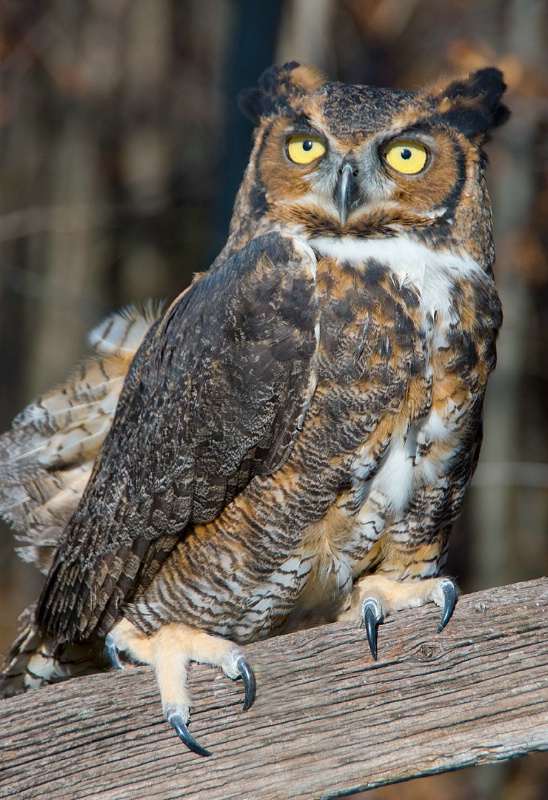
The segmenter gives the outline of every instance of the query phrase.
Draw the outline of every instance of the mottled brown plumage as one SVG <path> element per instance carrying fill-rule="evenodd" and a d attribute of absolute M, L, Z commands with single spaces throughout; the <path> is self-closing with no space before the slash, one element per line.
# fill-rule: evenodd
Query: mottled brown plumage
<path fill-rule="evenodd" d="M 18 551 L 23 559 L 35 564 L 47 574 L 62 531 L 76 509 L 89 478 L 95 458 L 111 426 L 121 389 L 130 364 L 150 326 L 161 315 L 161 307 L 150 304 L 142 309 L 134 307 L 108 317 L 88 337 L 95 354 L 80 366 L 63 386 L 44 394 L 26 408 L 13 422 L 11 431 L 0 439 L 1 480 L 0 485 L 0 507 L 3 515 L 16 529 L 21 546 Z"/>
<path fill-rule="evenodd" d="M 186 689 L 186 666 L 192 660 L 217 664 L 231 677 L 244 676 L 247 706 L 252 702 L 255 682 L 238 644 L 320 620 L 362 619 L 375 657 L 377 625 L 387 613 L 433 601 L 444 608 L 440 629 L 448 620 L 456 597 L 452 582 L 438 576 L 446 557 L 450 532 L 477 461 L 482 433 L 482 405 L 487 379 L 495 364 L 495 342 L 502 315 L 492 277 L 493 245 L 482 146 L 489 130 L 505 120 L 502 76 L 494 68 L 418 93 L 325 82 L 316 71 L 293 63 L 266 71 L 258 88 L 243 94 L 242 107 L 257 123 L 254 150 L 237 199 L 228 243 L 213 265 L 151 326 L 129 368 L 114 419 L 79 505 L 47 543 L 56 550 L 40 601 L 27 622 L 27 642 L 38 638 L 51 654 L 105 639 L 110 659 L 118 664 L 118 651 L 155 667 L 166 717 L 190 747 L 204 753 L 187 731 L 190 701 Z M 4 438 L 11 457 L 23 448 L 14 432 Z M 34 540 L 32 514 L 25 514 L 26 537 Z M 15 651 L 10 675 L 19 669 Z"/>

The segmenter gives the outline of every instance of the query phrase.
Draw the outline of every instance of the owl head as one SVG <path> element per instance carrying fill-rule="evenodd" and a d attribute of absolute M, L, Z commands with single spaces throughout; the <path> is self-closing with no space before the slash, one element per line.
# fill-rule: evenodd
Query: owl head
<path fill-rule="evenodd" d="M 505 88 L 501 72 L 494 68 L 482 69 L 463 79 L 418 92 L 327 82 L 316 69 L 293 62 L 280 67 L 271 67 L 261 76 L 258 87 L 241 93 L 240 107 L 256 124 L 254 149 L 236 205 L 232 233 L 234 244 L 275 226 L 306 236 L 392 236 L 404 233 L 443 247 L 484 251 L 490 240 L 490 209 L 483 178 L 485 159 L 482 148 L 490 129 L 504 122 L 509 113 L 500 100 Z"/>

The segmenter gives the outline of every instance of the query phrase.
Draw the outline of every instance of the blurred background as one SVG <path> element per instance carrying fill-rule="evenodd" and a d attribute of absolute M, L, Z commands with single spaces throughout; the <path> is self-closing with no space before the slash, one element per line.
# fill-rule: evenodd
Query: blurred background
<path fill-rule="evenodd" d="M 199 0 L 0 0 L 0 430 L 34 397 L 65 377 L 85 351 L 86 334 L 108 311 L 150 297 L 173 299 L 197 272 L 207 268 L 225 241 L 233 200 L 251 148 L 251 127 L 236 109 L 238 89 L 255 84 L 265 66 L 294 59 L 316 64 L 332 79 L 413 89 L 440 77 L 495 64 L 505 71 L 512 118 L 489 145 L 489 180 L 494 209 L 497 250 L 496 274 L 505 312 L 497 372 L 491 382 L 486 411 L 486 435 L 481 462 L 455 535 L 448 569 L 465 592 L 548 574 L 548 37 L 548 4 L 543 0 Z M 545 800 L 548 796 L 548 757 L 540 753 L 509 763 L 427 778 L 367 793 L 368 800 L 462 800 Z M 0 528 L 0 647 L 3 651 L 15 637 L 17 616 L 39 591 L 39 574 L 14 556 L 11 530 Z"/>

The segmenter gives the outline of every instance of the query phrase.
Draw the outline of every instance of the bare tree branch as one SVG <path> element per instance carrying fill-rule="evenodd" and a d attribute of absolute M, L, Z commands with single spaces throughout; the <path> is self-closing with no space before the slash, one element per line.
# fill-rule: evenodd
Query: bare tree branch
<path fill-rule="evenodd" d="M 149 669 L 141 668 L 83 678 L 5 701 L 0 706 L 0 798 L 106 798 L 112 800 L 185 798 L 279 800 L 338 797 L 357 790 L 457 768 L 506 759 L 548 747 L 548 649 L 546 645 L 548 578 L 473 594 L 460 599 L 453 619 L 441 635 L 435 633 L 439 614 L 433 607 L 402 613 L 379 630 L 379 662 L 372 662 L 361 630 L 337 623 L 273 639 L 246 648 L 257 674 L 259 689 L 256 705 L 245 714 L 241 712 L 242 688 L 212 668 L 195 666 L 191 680 L 195 703 L 191 729 L 199 742 L 214 751 L 209 759 L 188 752 L 161 717 L 159 698 Z"/>

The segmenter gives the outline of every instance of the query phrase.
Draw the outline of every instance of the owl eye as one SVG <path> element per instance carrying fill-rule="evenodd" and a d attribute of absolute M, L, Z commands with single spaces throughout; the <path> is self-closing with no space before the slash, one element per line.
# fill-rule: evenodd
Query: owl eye
<path fill-rule="evenodd" d="M 311 163 L 321 157 L 326 151 L 326 147 L 316 136 L 296 135 L 289 138 L 287 145 L 287 153 L 290 160 L 297 164 L 303 165 Z"/>
<path fill-rule="evenodd" d="M 408 175 L 413 175 L 417 174 L 423 170 L 428 160 L 428 151 L 425 146 L 417 142 L 401 140 L 390 144 L 384 152 L 384 156 L 389 166 L 398 172 Z"/>

